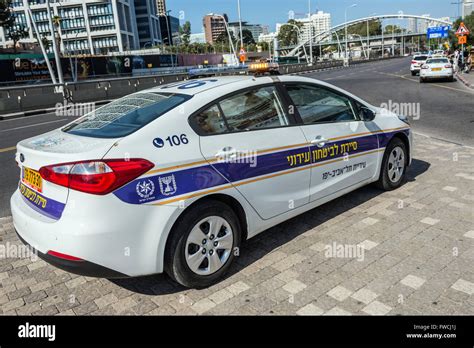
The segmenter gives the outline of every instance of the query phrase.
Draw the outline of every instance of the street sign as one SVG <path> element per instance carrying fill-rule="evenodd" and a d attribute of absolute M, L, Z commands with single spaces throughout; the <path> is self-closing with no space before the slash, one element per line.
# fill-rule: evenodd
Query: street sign
<path fill-rule="evenodd" d="M 427 30 L 427 35 L 428 39 L 442 38 L 446 38 L 449 37 L 449 32 L 451 28 L 450 26 L 438 26 L 436 27 L 429 27 Z"/>
<path fill-rule="evenodd" d="M 241 62 L 244 63 L 246 60 L 246 52 L 244 48 L 241 48 L 239 54 L 240 58 L 239 56 Z"/>
<path fill-rule="evenodd" d="M 469 29 L 467 28 L 463 22 L 462 22 L 459 27 L 457 31 L 456 30 L 456 35 L 458 36 L 469 35 L 470 33 Z"/>
<path fill-rule="evenodd" d="M 467 42 L 467 37 L 465 36 L 458 36 L 458 44 L 466 44 Z"/>

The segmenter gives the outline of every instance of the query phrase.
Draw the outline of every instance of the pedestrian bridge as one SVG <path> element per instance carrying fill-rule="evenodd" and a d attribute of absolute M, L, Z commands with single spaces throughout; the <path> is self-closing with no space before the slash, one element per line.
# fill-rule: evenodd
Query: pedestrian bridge
<path fill-rule="evenodd" d="M 279 48 L 279 51 L 285 56 L 299 56 L 306 55 L 306 50 L 310 43 L 311 38 L 313 44 L 317 46 L 324 45 L 340 45 L 341 41 L 339 32 L 350 26 L 362 23 L 369 23 L 372 21 L 381 21 L 389 19 L 399 19 L 397 20 L 413 19 L 430 23 L 435 23 L 438 25 L 452 25 L 451 22 L 427 16 L 412 15 L 400 13 L 396 14 L 374 15 L 349 21 L 335 26 L 326 31 L 317 34 L 303 42 L 293 46 Z M 420 32 L 416 33 L 395 33 L 373 36 L 369 36 L 369 32 L 366 37 L 348 37 L 348 42 L 358 42 L 367 43 L 370 47 L 370 41 L 373 41 L 398 38 L 403 37 L 410 37 L 426 35 L 426 32 Z M 332 39 L 335 35 L 336 40 Z M 345 44 L 345 39 L 343 39 Z"/>

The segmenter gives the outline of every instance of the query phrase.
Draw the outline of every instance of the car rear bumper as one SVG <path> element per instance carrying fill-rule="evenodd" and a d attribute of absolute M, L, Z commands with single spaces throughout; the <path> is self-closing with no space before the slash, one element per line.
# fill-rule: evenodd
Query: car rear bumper
<path fill-rule="evenodd" d="M 17 231 L 16 231 L 19 238 L 23 243 L 33 249 L 33 252 L 39 257 L 48 263 L 56 267 L 71 273 L 91 277 L 98 277 L 111 279 L 118 278 L 127 278 L 128 276 L 124 274 L 105 267 L 99 265 L 94 263 L 83 260 L 68 260 L 63 258 L 57 257 L 47 254 L 42 253 L 33 247 L 25 241 Z"/>
<path fill-rule="evenodd" d="M 12 196 L 10 201 L 14 227 L 22 240 L 36 250 L 39 256 L 56 266 L 71 272 L 85 275 L 113 277 L 136 276 L 159 273 L 163 272 L 163 255 L 168 231 L 172 228 L 169 224 L 176 218 L 178 208 L 165 206 L 135 205 L 126 204 L 112 195 L 83 198 L 85 194 L 78 192 L 70 192 L 67 204 L 60 220 L 53 220 L 32 209 L 24 200 L 18 189 Z M 71 256 L 83 261 L 59 260 L 47 253 L 51 251 Z"/>
<path fill-rule="evenodd" d="M 427 79 L 437 79 L 450 78 L 454 76 L 453 72 L 452 71 L 450 72 L 434 72 L 424 73 L 423 71 L 421 72 L 420 73 L 420 77 Z"/>

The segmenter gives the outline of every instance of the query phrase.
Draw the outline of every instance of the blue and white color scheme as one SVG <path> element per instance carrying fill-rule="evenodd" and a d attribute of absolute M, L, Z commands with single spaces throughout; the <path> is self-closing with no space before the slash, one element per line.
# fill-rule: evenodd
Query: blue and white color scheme
<path fill-rule="evenodd" d="M 431 27 L 427 28 L 427 37 L 428 39 L 445 38 L 449 37 L 449 31 L 451 30 L 451 26 L 445 25 L 447 26 L 443 26 Z"/>
<path fill-rule="evenodd" d="M 376 107 L 345 91 L 321 81 L 297 76 L 262 77 L 244 76 L 226 76 L 179 82 L 139 92 L 117 100 L 54 131 L 22 141 L 17 146 L 17 161 L 23 172 L 18 189 L 11 198 L 13 222 L 19 236 L 48 261 L 70 271 L 93 276 L 138 276 L 166 272 L 182 285 L 202 287 L 218 281 L 237 255 L 241 241 L 300 214 L 318 206 L 370 183 L 388 190 L 400 187 L 411 160 L 412 134 L 406 118 Z"/>

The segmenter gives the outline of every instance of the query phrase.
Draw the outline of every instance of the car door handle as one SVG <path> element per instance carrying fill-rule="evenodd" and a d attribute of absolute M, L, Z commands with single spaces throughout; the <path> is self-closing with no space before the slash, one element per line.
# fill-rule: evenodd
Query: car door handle
<path fill-rule="evenodd" d="M 319 147 L 322 147 L 326 145 L 329 141 L 329 140 L 321 136 L 317 136 L 314 140 L 311 141 L 311 144 L 316 145 Z"/>

